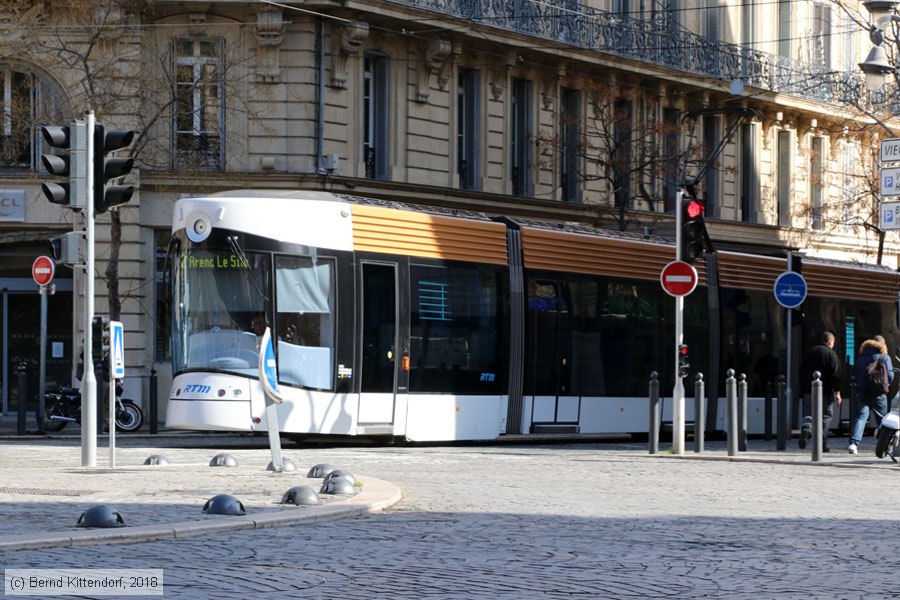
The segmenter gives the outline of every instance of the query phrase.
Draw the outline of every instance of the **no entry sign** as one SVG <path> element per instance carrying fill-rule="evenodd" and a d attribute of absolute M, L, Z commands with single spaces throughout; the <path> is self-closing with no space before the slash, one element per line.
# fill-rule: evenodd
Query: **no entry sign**
<path fill-rule="evenodd" d="M 52 280 L 55 273 L 55 263 L 50 257 L 44 256 L 39 256 L 34 262 L 32 268 L 32 275 L 35 282 L 39 285 L 48 285 Z"/>
<path fill-rule="evenodd" d="M 698 282 L 698 275 L 696 269 L 688 263 L 681 261 L 672 261 L 663 268 L 660 276 L 660 280 L 663 288 L 666 292 L 672 296 L 678 297 L 687 295 L 694 291 Z"/>

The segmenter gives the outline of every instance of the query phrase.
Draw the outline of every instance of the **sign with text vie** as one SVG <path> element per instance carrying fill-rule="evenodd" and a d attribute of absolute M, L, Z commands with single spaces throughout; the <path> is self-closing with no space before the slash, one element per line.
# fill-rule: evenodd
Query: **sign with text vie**
<path fill-rule="evenodd" d="M 891 162 L 900 162 L 900 138 L 884 139 L 880 145 L 880 160 L 882 163 Z"/>

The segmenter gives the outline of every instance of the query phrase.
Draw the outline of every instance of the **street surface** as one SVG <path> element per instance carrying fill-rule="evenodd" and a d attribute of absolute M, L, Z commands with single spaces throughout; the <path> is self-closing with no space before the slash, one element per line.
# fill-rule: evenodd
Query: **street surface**
<path fill-rule="evenodd" d="M 895 598 L 894 580 L 900 467 L 874 458 L 869 437 L 864 457 L 835 456 L 832 464 L 812 464 L 807 458 L 784 464 L 706 460 L 690 453 L 684 458 L 646 455 L 646 446 L 625 444 L 298 448 L 285 444 L 284 455 L 300 465 L 328 462 L 357 474 L 389 481 L 403 490 L 404 499 L 383 514 L 295 527 L 232 532 L 180 540 L 123 545 L 17 551 L 0 555 L 5 568 L 49 568 L 164 569 L 165 598 L 433 598 L 437 599 L 610 598 Z M 709 444 L 703 456 L 724 456 L 723 445 Z M 268 457 L 268 449 L 243 449 L 242 456 Z M 1 452 L 8 458 L 17 445 L 4 442 Z M 836 449 L 845 449 L 845 440 L 832 440 Z M 167 450 L 176 456 L 198 450 Z"/>

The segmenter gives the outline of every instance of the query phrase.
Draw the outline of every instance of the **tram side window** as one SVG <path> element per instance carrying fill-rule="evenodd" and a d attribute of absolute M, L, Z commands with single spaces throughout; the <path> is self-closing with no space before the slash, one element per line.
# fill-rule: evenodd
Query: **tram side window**
<path fill-rule="evenodd" d="M 334 262 L 328 259 L 293 256 L 283 256 L 275 258 L 276 302 L 275 335 L 277 340 L 278 377 L 281 383 L 317 389 L 333 389 L 335 327 L 334 308 Z"/>
<path fill-rule="evenodd" d="M 505 285 L 503 272 L 482 265 L 467 267 L 446 267 L 411 265 L 410 370 L 410 391 L 419 392 L 485 394 L 501 393 L 506 384 L 505 321 Z"/>

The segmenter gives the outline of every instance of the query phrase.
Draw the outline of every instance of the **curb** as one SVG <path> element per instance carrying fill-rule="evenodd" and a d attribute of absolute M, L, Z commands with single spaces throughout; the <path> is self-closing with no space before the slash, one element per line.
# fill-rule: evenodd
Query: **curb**
<path fill-rule="evenodd" d="M 287 507 L 276 510 L 264 510 L 244 516 L 224 516 L 210 515 L 208 521 L 189 521 L 166 524 L 108 529 L 87 529 L 30 535 L 0 536 L 0 553 L 19 550 L 136 543 L 193 537 L 231 531 L 303 525 L 371 514 L 385 510 L 400 501 L 402 497 L 400 489 L 388 482 L 373 478 L 359 477 L 364 484 L 362 493 L 342 501 L 314 507 Z"/>

